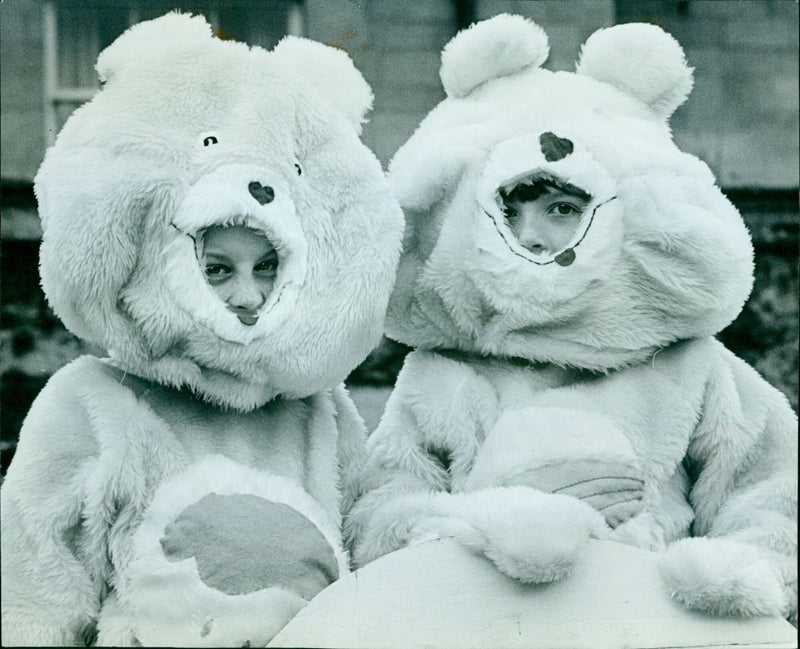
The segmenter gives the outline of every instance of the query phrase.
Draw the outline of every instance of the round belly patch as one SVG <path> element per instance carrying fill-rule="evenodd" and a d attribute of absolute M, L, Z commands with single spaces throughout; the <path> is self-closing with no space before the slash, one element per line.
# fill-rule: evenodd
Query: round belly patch
<path fill-rule="evenodd" d="M 240 595 L 276 586 L 295 593 L 308 600 L 338 578 L 339 571 L 334 550 L 316 526 L 306 517 L 290 506 L 250 494 L 237 493 L 224 495 L 210 493 L 184 509 L 176 519 L 165 528 L 160 544 L 166 558 L 172 563 L 194 557 L 200 578 L 206 586 L 230 595 Z"/>

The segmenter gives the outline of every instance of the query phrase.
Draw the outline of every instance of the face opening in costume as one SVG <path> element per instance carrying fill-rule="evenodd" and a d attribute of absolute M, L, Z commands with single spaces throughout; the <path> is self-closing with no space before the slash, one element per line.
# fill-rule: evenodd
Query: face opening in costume
<path fill-rule="evenodd" d="M 499 193 L 507 225 L 522 246 L 535 255 L 552 254 L 565 248 L 574 236 L 591 200 L 591 196 L 579 188 L 556 179 L 543 177 L 526 179 L 510 188 L 501 188 Z"/>
<path fill-rule="evenodd" d="M 265 235 L 254 229 L 238 225 L 208 227 L 202 235 L 202 254 L 201 261 L 206 279 L 213 290 L 244 325 L 251 326 L 257 322 L 260 308 L 265 304 L 274 287 L 279 264 L 278 252 Z"/>

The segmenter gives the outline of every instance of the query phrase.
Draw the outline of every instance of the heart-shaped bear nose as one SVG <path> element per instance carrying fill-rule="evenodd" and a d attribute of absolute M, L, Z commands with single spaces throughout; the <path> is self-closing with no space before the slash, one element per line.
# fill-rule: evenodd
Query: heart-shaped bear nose
<path fill-rule="evenodd" d="M 541 149 L 547 162 L 553 162 L 561 159 L 573 152 L 574 147 L 572 141 L 566 138 L 561 138 L 551 132 L 545 132 L 540 135 L 540 141 Z"/>
<path fill-rule="evenodd" d="M 272 187 L 262 185 L 257 181 L 253 181 L 249 183 L 248 188 L 250 194 L 260 205 L 265 205 L 273 201 L 275 193 Z"/>

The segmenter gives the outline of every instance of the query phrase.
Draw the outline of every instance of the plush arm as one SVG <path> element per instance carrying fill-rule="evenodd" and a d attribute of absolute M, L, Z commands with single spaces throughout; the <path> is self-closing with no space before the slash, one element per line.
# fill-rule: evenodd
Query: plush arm
<path fill-rule="evenodd" d="M 693 482 L 690 498 L 696 514 L 692 538 L 683 539 L 669 547 L 662 563 L 662 574 L 674 597 L 690 608 L 726 615 L 783 615 L 797 623 L 797 418 L 783 395 L 769 385 L 749 366 L 722 347 L 719 361 L 711 370 L 707 384 L 702 414 L 690 444 L 686 465 Z"/>
<path fill-rule="evenodd" d="M 355 564 L 361 565 L 414 542 L 439 537 L 451 537 L 469 549 L 487 555 L 505 574 L 523 581 L 546 582 L 565 576 L 589 535 L 602 536 L 606 530 L 602 515 L 572 496 L 546 494 L 526 486 L 490 487 L 469 491 L 460 490 L 497 407 L 492 387 L 460 365 L 416 353 L 406 363 L 378 428 L 368 440 L 368 459 L 361 478 L 360 496 L 346 520 L 345 534 L 353 543 Z"/>
<path fill-rule="evenodd" d="M 87 475 L 97 453 L 96 443 L 85 433 L 91 429 L 87 414 L 79 408 L 73 394 L 66 387 L 71 378 L 56 375 L 35 400 L 22 429 L 18 449 L 9 469 L 0 495 L 2 519 L 2 639 L 3 645 L 83 645 L 91 641 L 100 604 L 102 576 L 91 569 L 86 558 L 91 553 L 81 527 Z"/>
<path fill-rule="evenodd" d="M 336 419 L 338 431 L 337 442 L 337 453 L 340 476 L 340 483 L 342 494 L 341 511 L 343 516 L 348 512 L 357 496 L 358 484 L 358 477 L 364 465 L 365 456 L 366 427 L 343 383 L 332 390 L 332 395 L 336 413 Z"/>
<path fill-rule="evenodd" d="M 437 538 L 452 538 L 464 547 L 489 558 L 501 572 L 520 581 L 538 583 L 554 581 L 568 574 L 584 543 L 591 536 L 600 538 L 607 534 L 603 518 L 597 511 L 574 497 L 548 494 L 523 486 L 491 488 L 474 492 L 454 494 L 443 492 L 419 491 L 398 494 L 371 510 L 370 505 L 401 486 L 398 481 L 393 481 L 383 493 L 371 492 L 372 498 L 362 499 L 351 512 L 354 519 L 368 517 L 356 547 L 355 563 L 362 565 L 387 553 L 414 543 Z"/>

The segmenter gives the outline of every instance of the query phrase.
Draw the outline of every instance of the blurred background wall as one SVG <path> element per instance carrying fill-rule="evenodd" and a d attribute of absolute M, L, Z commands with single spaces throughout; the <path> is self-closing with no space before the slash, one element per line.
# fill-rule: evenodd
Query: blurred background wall
<path fill-rule="evenodd" d="M 695 68 L 695 90 L 671 120 L 677 145 L 707 161 L 724 192 L 741 209 L 756 246 L 756 286 L 744 312 L 719 338 L 784 392 L 797 410 L 798 350 L 798 3 L 794 0 L 80 0 L 10 0 L 0 4 L 0 175 L 2 243 L 0 249 L 0 422 L 3 473 L 14 451 L 18 429 L 33 397 L 56 369 L 87 349 L 49 312 L 38 285 L 37 259 L 40 228 L 31 184 L 45 151 L 70 113 L 99 89 L 93 69 L 97 54 L 131 24 L 177 9 L 207 16 L 218 36 L 271 48 L 286 33 L 302 35 L 346 50 L 372 87 L 376 99 L 362 138 L 385 166 L 427 112 L 444 97 L 438 75 L 440 49 L 462 27 L 505 11 L 531 17 L 548 32 L 551 48 L 547 69 L 572 69 L 583 41 L 598 28 L 626 22 L 654 22 L 673 34 L 684 47 L 689 64 Z M 370 428 L 374 425 L 407 349 L 386 339 L 347 380 Z"/>

